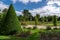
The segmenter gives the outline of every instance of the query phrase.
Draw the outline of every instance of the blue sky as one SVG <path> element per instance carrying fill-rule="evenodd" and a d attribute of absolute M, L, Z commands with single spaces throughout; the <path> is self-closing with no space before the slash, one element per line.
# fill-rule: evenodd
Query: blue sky
<path fill-rule="evenodd" d="M 26 9 L 30 10 L 28 11 L 32 13 L 32 15 L 36 15 L 36 13 L 37 13 L 43 16 L 48 15 L 56 15 L 60 16 L 59 14 L 60 12 L 60 1 L 59 0 L 55 1 L 57 0 L 0 0 L 0 9 L 3 10 L 4 8 L 8 8 L 11 3 L 13 3 L 15 9 L 17 14 L 18 15 L 22 14 L 22 10 Z"/>
<path fill-rule="evenodd" d="M 1 0 L 4 4 L 9 5 L 12 3 L 13 3 L 16 10 L 18 11 L 26 9 L 30 10 L 31 9 L 39 8 L 45 6 L 46 4 L 46 0 L 42 0 L 36 3 L 37 2 L 31 2 L 25 3 L 17 1 L 15 4 L 12 0 Z"/>

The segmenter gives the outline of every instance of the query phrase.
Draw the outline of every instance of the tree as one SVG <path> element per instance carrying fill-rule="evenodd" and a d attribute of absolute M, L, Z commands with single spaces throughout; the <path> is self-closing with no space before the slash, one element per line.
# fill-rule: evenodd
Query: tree
<path fill-rule="evenodd" d="M 7 13 L 8 9 L 6 8 L 4 9 L 3 10 L 2 12 L 4 13 Z"/>
<path fill-rule="evenodd" d="M 41 17 L 41 20 L 43 24 L 44 22 L 44 17 Z"/>
<path fill-rule="evenodd" d="M 48 17 L 48 22 L 51 22 L 52 21 L 52 17 L 54 16 L 48 16 L 47 19 Z"/>
<path fill-rule="evenodd" d="M 13 5 L 11 4 L 9 8 L 5 18 L 3 23 L 1 31 L 2 31 L 2 34 L 8 34 L 13 31 L 19 32 L 21 30 L 21 26 L 16 15 Z"/>
<path fill-rule="evenodd" d="M 44 16 L 44 22 L 48 22 L 48 17 Z"/>
<path fill-rule="evenodd" d="M 57 26 L 57 16 L 55 14 L 53 17 L 53 25 L 56 26 Z"/>
<path fill-rule="evenodd" d="M 19 15 L 18 17 L 19 21 L 23 21 L 23 19 L 24 19 L 22 15 Z"/>
<path fill-rule="evenodd" d="M 23 15 L 25 19 L 25 21 L 29 21 L 32 17 L 31 12 L 30 14 L 29 10 L 23 10 Z"/>

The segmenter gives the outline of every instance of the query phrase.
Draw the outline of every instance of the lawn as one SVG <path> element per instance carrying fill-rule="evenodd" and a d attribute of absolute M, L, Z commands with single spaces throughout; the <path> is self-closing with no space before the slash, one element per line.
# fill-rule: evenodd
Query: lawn
<path fill-rule="evenodd" d="M 29 37 L 25 38 L 13 36 L 0 36 L 0 40 L 39 40 L 39 38 L 40 34 L 38 32 L 40 31 L 37 29 L 33 30 L 33 29 L 24 29 L 24 31 L 29 31 L 30 30 L 32 33 Z"/>
<path fill-rule="evenodd" d="M 38 22 L 37 26 L 38 25 L 45 26 L 53 26 L 53 22 L 45 22 L 41 23 L 43 22 Z M 33 21 L 26 21 L 25 24 L 28 25 L 35 25 L 35 22 Z M 57 21 L 57 26 L 60 26 L 60 21 Z M 22 21 L 21 23 L 23 23 Z"/>
<path fill-rule="evenodd" d="M 55 34 L 59 35 L 60 31 L 60 30 L 49 30 L 43 29 L 45 30 L 41 29 L 42 30 L 34 29 L 36 30 L 30 29 L 31 32 L 34 32 L 28 37 L 22 37 L 10 36 L 0 36 L 0 40 L 40 40 L 41 31 L 44 35 L 48 35 L 46 34 L 51 35 Z M 26 30 L 28 30 L 27 28 Z"/>

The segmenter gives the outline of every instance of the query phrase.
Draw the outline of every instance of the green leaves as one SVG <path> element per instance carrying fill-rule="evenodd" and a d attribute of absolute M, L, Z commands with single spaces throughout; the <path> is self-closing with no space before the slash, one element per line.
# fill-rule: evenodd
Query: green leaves
<path fill-rule="evenodd" d="M 20 31 L 21 27 L 21 26 L 18 20 L 17 16 L 15 12 L 15 10 L 12 4 L 11 4 L 9 8 L 5 18 L 2 26 L 3 30 L 5 33 L 3 34 L 7 34 L 11 32 L 12 31 L 18 31 L 16 32 Z M 1 28 L 1 30 L 2 30 L 2 29 Z"/>

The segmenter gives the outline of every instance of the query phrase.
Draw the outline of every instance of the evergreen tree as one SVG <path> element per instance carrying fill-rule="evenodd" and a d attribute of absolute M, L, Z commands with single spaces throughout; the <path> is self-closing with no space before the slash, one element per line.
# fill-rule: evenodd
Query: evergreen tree
<path fill-rule="evenodd" d="M 3 34 L 9 34 L 11 32 L 15 32 L 13 31 L 19 32 L 21 30 L 21 26 L 16 15 L 13 5 L 11 4 L 9 8 L 5 18 L 3 23 L 2 28 L 1 30 Z"/>

